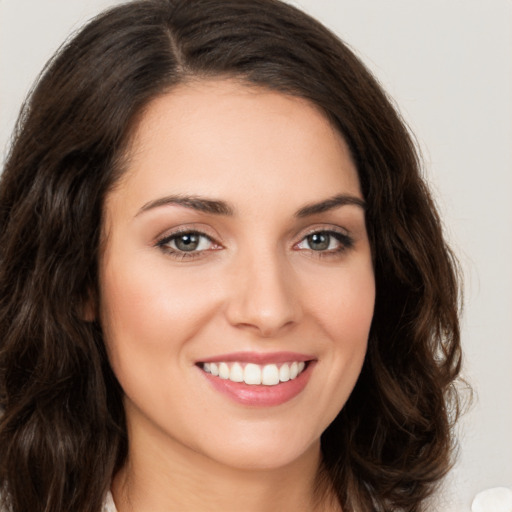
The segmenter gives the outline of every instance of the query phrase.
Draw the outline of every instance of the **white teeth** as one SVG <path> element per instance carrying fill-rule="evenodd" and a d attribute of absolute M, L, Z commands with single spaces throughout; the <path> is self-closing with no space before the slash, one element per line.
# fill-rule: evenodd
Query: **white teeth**
<path fill-rule="evenodd" d="M 280 367 L 279 372 L 279 379 L 281 382 L 285 382 L 289 380 L 290 380 L 290 368 L 288 364 L 284 364 Z"/>
<path fill-rule="evenodd" d="M 244 383 L 249 384 L 256 385 L 261 384 L 261 368 L 255 364 L 250 363 L 245 366 L 244 373 Z"/>
<path fill-rule="evenodd" d="M 242 367 L 239 363 L 234 363 L 231 369 L 229 379 L 230 380 L 234 382 L 243 382 L 244 380 L 244 371 Z"/>
<path fill-rule="evenodd" d="M 297 362 L 293 362 L 290 367 L 290 378 L 291 380 L 296 378 L 298 373 L 298 364 Z"/>
<path fill-rule="evenodd" d="M 279 370 L 275 364 L 268 364 L 263 367 L 262 374 L 262 384 L 270 386 L 275 385 L 279 383 Z"/>
<path fill-rule="evenodd" d="M 228 379 L 230 375 L 230 371 L 229 367 L 226 363 L 222 362 L 219 365 L 219 377 L 223 379 Z"/>
<path fill-rule="evenodd" d="M 306 363 L 302 361 L 281 364 L 280 367 L 276 364 L 259 365 L 251 363 L 246 364 L 239 362 L 230 363 L 226 362 L 213 363 L 203 363 L 202 367 L 204 371 L 220 378 L 234 382 L 244 382 L 249 385 L 260 385 L 272 386 L 295 379 L 306 368 Z"/>

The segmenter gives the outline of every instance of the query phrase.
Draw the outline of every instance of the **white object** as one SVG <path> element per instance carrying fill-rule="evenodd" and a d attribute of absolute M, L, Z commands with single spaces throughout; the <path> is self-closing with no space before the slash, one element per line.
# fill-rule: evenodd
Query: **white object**
<path fill-rule="evenodd" d="M 512 489 L 504 487 L 497 487 L 484 490 L 476 495 L 473 501 L 471 509 L 472 512 L 512 512 Z"/>

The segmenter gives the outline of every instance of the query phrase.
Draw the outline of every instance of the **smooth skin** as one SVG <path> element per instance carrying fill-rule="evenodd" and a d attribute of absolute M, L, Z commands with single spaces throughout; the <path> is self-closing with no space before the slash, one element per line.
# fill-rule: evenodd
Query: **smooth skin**
<path fill-rule="evenodd" d="M 149 104 L 135 129 L 124 174 L 105 202 L 104 248 L 100 262 L 100 316 L 111 365 L 123 389 L 129 437 L 128 462 L 114 478 L 112 489 L 118 512 L 227 511 L 245 512 L 338 510 L 328 499 L 316 500 L 316 478 L 320 465 L 320 435 L 343 407 L 356 382 L 364 360 L 375 299 L 374 272 L 358 175 L 344 140 L 321 112 L 307 101 L 231 80 L 203 81 L 182 84 Z M 213 388 L 198 363 L 212 357 L 233 352 L 270 353 L 286 351 L 308 354 L 314 361 L 309 381 L 301 393 L 283 404 L 266 408 L 241 404 Z"/>

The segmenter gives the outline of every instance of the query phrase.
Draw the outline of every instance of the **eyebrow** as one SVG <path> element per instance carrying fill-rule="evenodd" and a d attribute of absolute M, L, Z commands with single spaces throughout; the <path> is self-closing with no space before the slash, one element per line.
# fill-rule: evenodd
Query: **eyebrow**
<path fill-rule="evenodd" d="M 137 215 L 149 210 L 160 207 L 170 205 L 177 205 L 192 209 L 206 213 L 218 215 L 232 216 L 234 212 L 232 208 L 224 201 L 220 200 L 215 200 L 203 198 L 199 196 L 181 195 L 171 195 L 154 200 L 147 203 L 138 211 Z"/>
<path fill-rule="evenodd" d="M 295 216 L 298 218 L 302 218 L 326 212 L 339 207 L 347 205 L 354 205 L 366 210 L 366 204 L 364 200 L 355 196 L 344 194 L 340 194 L 320 202 L 307 205 L 298 210 Z"/>
<path fill-rule="evenodd" d="M 220 200 L 209 199 L 198 196 L 188 195 L 170 195 L 149 202 L 143 205 L 141 209 L 137 212 L 136 216 L 146 211 L 164 206 L 173 205 L 181 206 L 202 212 L 210 214 L 229 216 L 234 216 L 234 210 L 227 202 Z M 340 194 L 316 203 L 308 204 L 301 208 L 295 213 L 295 217 L 302 218 L 326 212 L 339 207 L 347 205 L 354 205 L 366 210 L 366 203 L 360 198 L 355 196 L 344 194 Z"/>

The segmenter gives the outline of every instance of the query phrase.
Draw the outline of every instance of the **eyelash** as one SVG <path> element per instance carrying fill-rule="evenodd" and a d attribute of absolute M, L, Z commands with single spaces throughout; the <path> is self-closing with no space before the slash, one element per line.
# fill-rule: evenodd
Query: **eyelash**
<path fill-rule="evenodd" d="M 192 236 L 196 236 L 200 238 L 205 239 L 209 242 L 221 248 L 220 244 L 218 244 L 209 236 L 202 232 L 195 230 L 185 229 L 173 233 L 157 241 L 156 246 L 160 248 L 165 253 L 179 260 L 192 259 L 199 257 L 207 250 L 216 250 L 214 249 L 208 249 L 189 251 L 189 252 L 173 248 L 167 245 L 185 235 Z"/>
<path fill-rule="evenodd" d="M 336 257 L 353 248 L 354 244 L 354 239 L 346 233 L 331 229 L 315 229 L 305 235 L 298 244 L 294 244 L 296 248 L 299 244 L 305 243 L 309 237 L 316 235 L 327 235 L 327 236 L 335 239 L 339 244 L 338 248 L 327 250 L 322 250 L 306 249 L 314 256 L 320 258 Z"/>
<path fill-rule="evenodd" d="M 178 260 L 193 259 L 200 257 L 207 251 L 220 249 L 222 246 L 214 241 L 211 237 L 204 233 L 196 230 L 184 230 L 175 232 L 157 241 L 155 245 L 165 253 Z M 333 238 L 339 243 L 339 247 L 334 249 L 324 250 L 304 249 L 309 251 L 314 256 L 319 258 L 332 257 L 339 255 L 352 248 L 354 244 L 353 238 L 346 234 L 332 229 L 317 229 L 306 234 L 298 243 L 294 245 L 294 248 L 307 241 L 308 238 L 315 235 L 326 235 Z M 214 249 L 209 249 L 186 251 L 175 248 L 169 247 L 169 244 L 186 235 L 199 237 L 206 240 L 210 243 L 218 247 Z"/>

